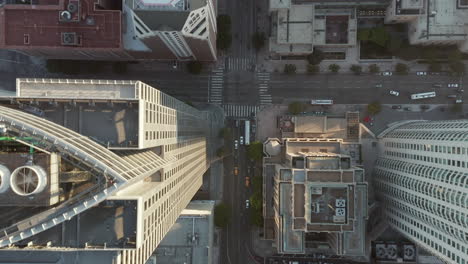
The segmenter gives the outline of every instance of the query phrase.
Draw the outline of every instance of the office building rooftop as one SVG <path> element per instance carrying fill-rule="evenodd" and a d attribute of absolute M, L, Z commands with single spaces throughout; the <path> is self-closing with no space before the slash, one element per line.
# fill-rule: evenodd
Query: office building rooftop
<path fill-rule="evenodd" d="M 115 1 L 75 0 L 32 0 L 29 4 L 25 4 L 19 1 L 7 1 L 5 5 L 0 6 L 0 47 L 12 48 L 19 47 L 23 48 L 32 47 L 38 47 L 49 48 L 60 47 L 97 49 L 110 48 L 120 48 L 122 31 L 121 27 L 122 21 L 121 15 L 122 5 Z"/>

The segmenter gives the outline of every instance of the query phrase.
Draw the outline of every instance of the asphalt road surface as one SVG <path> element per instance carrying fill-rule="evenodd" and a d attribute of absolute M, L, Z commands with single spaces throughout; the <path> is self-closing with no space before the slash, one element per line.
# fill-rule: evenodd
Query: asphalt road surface
<path fill-rule="evenodd" d="M 234 142 L 232 142 L 232 154 L 224 160 L 224 164 L 225 170 L 224 175 L 224 202 L 229 205 L 231 212 L 231 220 L 225 233 L 221 254 L 221 259 L 220 263 L 232 264 L 243 263 L 255 263 L 251 251 L 249 215 L 249 209 L 246 208 L 246 200 L 250 198 L 251 193 L 250 184 L 247 188 L 245 178 L 247 176 L 252 176 L 247 174 L 247 170 L 249 163 L 246 157 L 246 146 L 239 144 L 237 149 L 234 148 Z M 240 136 L 244 134 L 243 126 L 243 122 L 238 121 L 240 126 L 236 127 L 235 123 L 232 119 L 229 124 L 233 132 L 233 138 L 239 141 Z M 238 175 L 233 174 L 236 167 L 238 170 Z"/>

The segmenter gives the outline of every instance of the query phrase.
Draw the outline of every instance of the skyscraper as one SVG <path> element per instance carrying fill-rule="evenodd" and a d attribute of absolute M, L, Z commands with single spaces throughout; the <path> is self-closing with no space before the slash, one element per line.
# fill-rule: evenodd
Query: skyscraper
<path fill-rule="evenodd" d="M 100 263 L 143 263 L 147 260 L 202 184 L 202 177 L 208 166 L 206 134 L 208 114 L 185 104 L 139 81 L 78 80 L 58 79 L 17 79 L 17 96 L 0 99 L 0 181 L 0 261 L 29 261 L 62 259 L 63 263 Z"/>
<path fill-rule="evenodd" d="M 392 227 L 429 252 L 446 262 L 461 264 L 468 263 L 468 135 L 468 120 L 450 120 L 446 121 L 405 121 L 395 124 L 379 135 L 379 157 L 374 170 L 377 192 L 385 207 L 386 218 Z"/>

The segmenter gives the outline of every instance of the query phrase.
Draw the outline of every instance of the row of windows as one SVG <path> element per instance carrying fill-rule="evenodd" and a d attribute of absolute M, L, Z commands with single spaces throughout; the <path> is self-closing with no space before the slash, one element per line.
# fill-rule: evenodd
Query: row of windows
<path fill-rule="evenodd" d="M 177 111 L 154 103 L 149 102 L 145 102 L 145 123 L 159 124 L 163 124 L 176 125 L 177 123 L 176 115 Z"/>
<path fill-rule="evenodd" d="M 389 133 L 384 137 L 389 138 L 411 139 L 428 140 L 451 141 L 455 141 L 464 142 L 468 141 L 468 132 L 448 131 L 403 131 L 398 129 Z"/>
<path fill-rule="evenodd" d="M 400 187 L 406 188 L 410 190 L 415 191 L 419 194 L 423 194 L 436 199 L 464 208 L 468 208 L 468 191 L 463 192 L 455 189 L 440 185 L 435 181 L 428 180 L 421 177 L 414 177 L 414 175 L 405 175 L 394 173 L 390 171 L 383 170 L 379 168 L 376 168 L 376 178 L 380 180 L 388 182 Z"/>
<path fill-rule="evenodd" d="M 453 129 L 468 128 L 468 122 L 461 120 L 443 120 L 445 121 L 440 121 L 422 122 L 414 123 L 404 126 L 403 129 Z"/>
<path fill-rule="evenodd" d="M 443 205 L 435 203 L 429 199 L 418 197 L 407 191 L 396 188 L 384 182 L 378 182 L 377 187 L 384 195 L 385 201 L 387 205 L 393 203 L 398 208 L 421 219 L 426 219 L 428 223 L 430 223 L 436 228 L 450 235 L 457 237 L 462 240 L 468 242 L 467 221 L 466 214 L 446 207 Z"/>
<path fill-rule="evenodd" d="M 466 247 L 455 241 L 451 240 L 445 236 L 441 235 L 433 237 L 428 237 L 430 236 L 428 232 L 424 232 L 421 228 L 418 228 L 418 224 L 421 227 L 421 226 L 417 220 L 400 213 L 399 211 L 388 208 L 388 214 L 390 223 L 397 229 L 404 233 L 408 235 L 419 244 L 423 244 L 424 247 L 432 249 L 431 251 L 436 251 L 450 259 L 456 263 L 466 264 L 467 259 L 465 258 L 467 253 Z M 462 255 L 458 255 L 457 253 L 452 250 L 456 249 L 463 252 Z M 443 238 L 438 241 L 437 237 Z M 454 249 L 451 250 L 447 249 L 450 247 Z M 440 243 L 440 241 L 444 241 L 444 244 Z"/>
<path fill-rule="evenodd" d="M 425 165 L 421 164 L 417 164 L 404 161 L 384 158 L 379 158 L 376 163 L 376 166 L 379 167 L 391 169 L 404 173 L 411 175 L 419 176 L 425 179 L 430 179 L 435 180 L 439 182 L 461 187 L 464 188 L 468 188 L 468 173 L 430 166 Z"/>
<path fill-rule="evenodd" d="M 390 142 L 385 142 L 385 146 L 395 148 L 408 149 L 420 151 L 424 151 L 441 153 L 454 154 L 468 155 L 468 148 L 456 146 L 444 146 L 429 144 L 416 144 L 412 143 Z"/>
<path fill-rule="evenodd" d="M 468 162 L 466 161 L 455 160 L 451 159 L 441 158 L 429 156 L 415 154 L 411 154 L 399 152 L 389 151 L 385 151 L 384 154 L 389 156 L 402 158 L 407 159 L 412 159 L 416 160 L 421 161 L 438 164 L 463 168 L 468 168 Z"/>

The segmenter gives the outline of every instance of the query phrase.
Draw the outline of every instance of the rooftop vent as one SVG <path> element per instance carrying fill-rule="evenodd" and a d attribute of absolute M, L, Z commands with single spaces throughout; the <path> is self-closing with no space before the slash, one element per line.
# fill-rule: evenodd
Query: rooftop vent
<path fill-rule="evenodd" d="M 8 189 L 9 185 L 10 176 L 10 172 L 8 168 L 2 165 L 0 165 L 0 193 L 3 193 Z"/>
<path fill-rule="evenodd" d="M 30 166 L 23 166 L 19 167 L 12 172 L 10 180 L 10 185 L 12 190 L 17 194 L 22 196 L 26 196 L 33 195 L 39 193 L 43 191 L 47 183 L 47 178 L 46 173 L 41 167 L 36 165 Z"/>
<path fill-rule="evenodd" d="M 67 8 L 68 12 L 73 13 L 77 12 L 78 11 L 78 7 L 77 4 L 76 4 L 72 2 L 70 2 L 67 6 Z"/>
<path fill-rule="evenodd" d="M 60 21 L 64 21 L 66 22 L 71 21 L 72 17 L 72 16 L 71 12 L 64 10 L 66 11 L 60 11 L 59 16 L 60 14 Z"/>
<path fill-rule="evenodd" d="M 70 46 L 74 46 L 79 45 L 79 37 L 75 34 L 77 33 L 71 32 L 64 32 L 60 33 L 62 34 L 61 41 L 62 39 L 62 45 Z"/>

